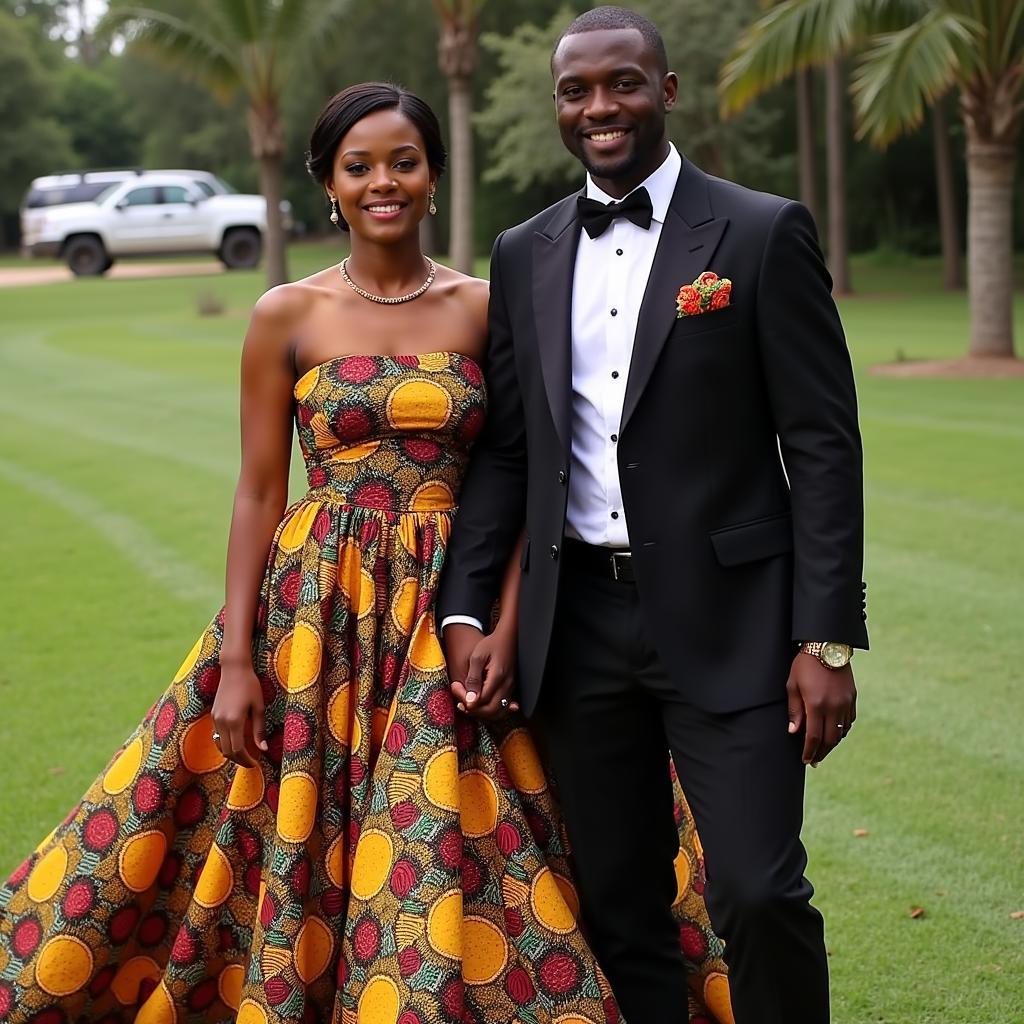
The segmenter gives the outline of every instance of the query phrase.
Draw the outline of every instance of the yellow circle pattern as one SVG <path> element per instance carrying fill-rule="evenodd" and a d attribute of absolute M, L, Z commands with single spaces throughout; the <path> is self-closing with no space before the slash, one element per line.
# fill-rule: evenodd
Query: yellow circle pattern
<path fill-rule="evenodd" d="M 363 991 L 358 1004 L 358 1024 L 396 1024 L 400 1008 L 400 999 L 397 986 L 391 978 L 384 976 L 379 976 L 372 979 Z"/>
<path fill-rule="evenodd" d="M 447 748 L 433 754 L 427 762 L 423 776 L 424 793 L 431 804 L 444 810 L 459 810 L 459 781 L 458 758 L 455 748 Z"/>
<path fill-rule="evenodd" d="M 287 842 L 297 843 L 304 842 L 312 832 L 315 823 L 318 792 L 316 782 L 309 774 L 302 772 L 295 772 L 285 775 L 280 784 L 279 803 L 277 817 L 277 832 Z"/>
<path fill-rule="evenodd" d="M 536 794 L 544 791 L 547 787 L 546 776 L 532 739 L 526 729 L 516 729 L 505 739 L 500 748 L 502 759 L 517 790 L 523 793 Z"/>
<path fill-rule="evenodd" d="M 181 756 L 186 767 L 195 774 L 204 774 L 218 769 L 225 763 L 225 759 L 213 739 L 214 724 L 211 714 L 205 714 L 190 725 L 183 734 L 180 741 Z"/>
<path fill-rule="evenodd" d="M 461 890 L 451 890 L 440 897 L 433 905 L 428 913 L 427 924 L 427 938 L 432 948 L 441 955 L 453 959 L 461 959 L 462 953 L 463 899 Z"/>
<path fill-rule="evenodd" d="M 265 786 L 263 772 L 259 766 L 253 767 L 237 766 L 227 801 L 227 806 L 233 810 L 249 810 L 257 806 L 262 800 Z"/>
<path fill-rule="evenodd" d="M 362 833 L 358 841 L 352 871 L 351 890 L 356 899 L 366 900 L 372 898 L 382 889 L 390 873 L 394 852 L 392 841 L 384 832 L 371 829 Z"/>
<path fill-rule="evenodd" d="M 244 978 L 244 968 L 238 964 L 231 964 L 224 968 L 218 978 L 218 992 L 222 1001 L 230 1008 L 237 1010 L 239 1006 Z"/>
<path fill-rule="evenodd" d="M 389 424 L 398 431 L 426 431 L 439 429 L 446 424 L 452 413 L 452 398 L 447 390 L 434 382 L 423 379 L 413 379 L 400 384 L 391 391 L 387 401 L 387 415 Z"/>
<path fill-rule="evenodd" d="M 465 835 L 471 838 L 479 838 L 493 832 L 497 824 L 498 806 L 498 792 L 495 784 L 487 774 L 477 769 L 461 773 L 459 781 L 459 801 L 462 829 Z"/>
<path fill-rule="evenodd" d="M 309 917 L 300 930 L 296 941 L 295 954 L 295 967 L 300 979 L 306 984 L 310 984 L 326 971 L 333 953 L 334 943 L 331 931 L 319 917 Z"/>
<path fill-rule="evenodd" d="M 141 765 L 143 752 L 143 746 L 141 738 L 136 738 L 126 747 L 109 768 L 103 779 L 102 786 L 105 792 L 109 794 L 117 794 L 123 792 L 132 782 L 136 776 Z"/>
<path fill-rule="evenodd" d="M 68 864 L 68 855 L 64 846 L 55 846 L 36 864 L 31 873 L 27 885 L 27 891 L 30 899 L 37 903 L 42 903 L 48 900 L 57 892 L 66 873 Z"/>
<path fill-rule="evenodd" d="M 531 907 L 538 921 L 547 929 L 557 934 L 567 934 L 575 928 L 576 919 L 566 900 L 558 879 L 548 868 L 544 866 L 533 880 L 530 897 Z"/>
<path fill-rule="evenodd" d="M 322 658 L 322 645 L 320 636 L 314 628 L 306 623 L 300 622 L 280 642 L 275 653 L 275 668 L 278 680 L 285 689 L 293 693 L 304 690 L 319 678 Z"/>
<path fill-rule="evenodd" d="M 144 892 L 152 886 L 161 868 L 167 848 L 167 839 L 163 832 L 156 830 L 149 830 L 129 838 L 122 848 L 118 858 L 119 873 L 124 884 L 133 892 Z"/>
<path fill-rule="evenodd" d="M 145 956 L 136 956 L 125 962 L 119 969 L 110 986 L 119 1003 L 125 1006 L 135 1005 L 138 1001 L 141 983 L 145 980 L 156 981 L 160 978 L 161 971 L 159 965 L 152 958 Z"/>
<path fill-rule="evenodd" d="M 462 930 L 462 970 L 464 982 L 470 985 L 483 985 L 494 981 L 504 968 L 508 957 L 508 946 L 502 931 L 487 919 L 470 915 L 464 919 Z"/>
<path fill-rule="evenodd" d="M 45 944 L 39 954 L 35 968 L 36 983 L 48 994 L 59 997 L 67 996 L 83 987 L 89 979 L 93 965 L 93 954 L 87 945 L 77 937 L 66 935 L 59 935 Z"/>
<path fill-rule="evenodd" d="M 232 867 L 228 858 L 218 844 L 214 843 L 209 852 L 194 893 L 194 899 L 200 906 L 211 908 L 221 905 L 230 895 L 234 882 Z"/>

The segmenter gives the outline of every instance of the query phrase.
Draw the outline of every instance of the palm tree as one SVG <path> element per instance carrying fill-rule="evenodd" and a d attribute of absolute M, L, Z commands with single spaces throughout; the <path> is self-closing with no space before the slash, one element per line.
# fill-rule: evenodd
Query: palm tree
<path fill-rule="evenodd" d="M 281 212 L 285 131 L 281 108 L 282 93 L 289 76 L 301 73 L 315 49 L 326 46 L 350 0 L 214 0 L 155 0 L 147 7 L 125 2 L 114 2 L 107 16 L 107 27 L 125 32 L 130 41 L 203 82 L 224 101 L 240 94 L 247 100 L 247 120 L 252 154 L 258 165 L 261 191 L 267 204 L 266 268 L 269 287 L 287 281 L 286 247 Z"/>
<path fill-rule="evenodd" d="M 798 68 L 822 62 L 866 44 L 852 81 L 858 135 L 880 146 L 919 126 L 929 105 L 935 106 L 950 89 L 957 88 L 967 139 L 968 203 L 968 269 L 970 316 L 969 355 L 1013 357 L 1013 188 L 1017 143 L 1024 115 L 1024 0 L 787 0 L 763 16 L 747 33 L 722 75 L 723 105 L 736 109 Z"/>
<path fill-rule="evenodd" d="M 449 254 L 454 268 L 465 273 L 472 273 L 474 252 L 473 237 L 474 174 L 472 120 L 472 84 L 479 57 L 478 45 L 479 15 L 484 0 L 435 0 L 440 26 L 438 49 L 439 66 L 447 81 L 449 100 L 451 194 L 450 236 Z"/>

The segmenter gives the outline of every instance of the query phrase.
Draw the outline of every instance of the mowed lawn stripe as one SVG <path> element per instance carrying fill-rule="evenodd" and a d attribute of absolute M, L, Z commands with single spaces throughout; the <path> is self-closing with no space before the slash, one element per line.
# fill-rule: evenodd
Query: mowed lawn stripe
<path fill-rule="evenodd" d="M 67 487 L 52 477 L 19 466 L 0 457 L 0 478 L 20 489 L 41 497 L 65 511 L 75 522 L 89 526 L 110 548 L 109 556 L 126 559 L 152 581 L 165 589 L 170 595 L 183 601 L 213 604 L 222 592 L 222 587 L 197 567 L 183 560 L 179 553 L 165 547 L 137 520 L 102 504 L 83 492 Z"/>

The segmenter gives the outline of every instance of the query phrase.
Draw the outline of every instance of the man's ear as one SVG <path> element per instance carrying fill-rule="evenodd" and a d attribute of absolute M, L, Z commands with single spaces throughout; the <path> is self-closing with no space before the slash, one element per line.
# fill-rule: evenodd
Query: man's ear
<path fill-rule="evenodd" d="M 664 76 L 662 85 L 663 91 L 663 101 L 666 112 L 671 111 L 675 106 L 678 94 L 678 76 L 673 72 L 669 72 Z"/>

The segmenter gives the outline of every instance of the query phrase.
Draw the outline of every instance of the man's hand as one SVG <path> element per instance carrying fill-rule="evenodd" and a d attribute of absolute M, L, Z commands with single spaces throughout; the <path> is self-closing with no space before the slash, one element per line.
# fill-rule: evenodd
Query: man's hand
<path fill-rule="evenodd" d="M 802 758 L 804 763 L 815 766 L 823 760 L 849 732 L 856 718 L 856 688 L 850 664 L 839 670 L 827 669 L 815 656 L 801 652 L 794 659 L 787 684 L 789 732 L 795 735 L 803 725 L 806 732 Z"/>
<path fill-rule="evenodd" d="M 454 623 L 444 628 L 443 637 L 451 689 L 460 709 L 477 717 L 492 719 L 500 717 L 507 711 L 518 710 L 518 704 L 510 700 L 515 677 L 514 646 L 504 634 L 497 632 L 487 636 L 475 627 L 464 623 Z M 502 698 L 511 701 L 506 708 L 501 706 Z"/>

